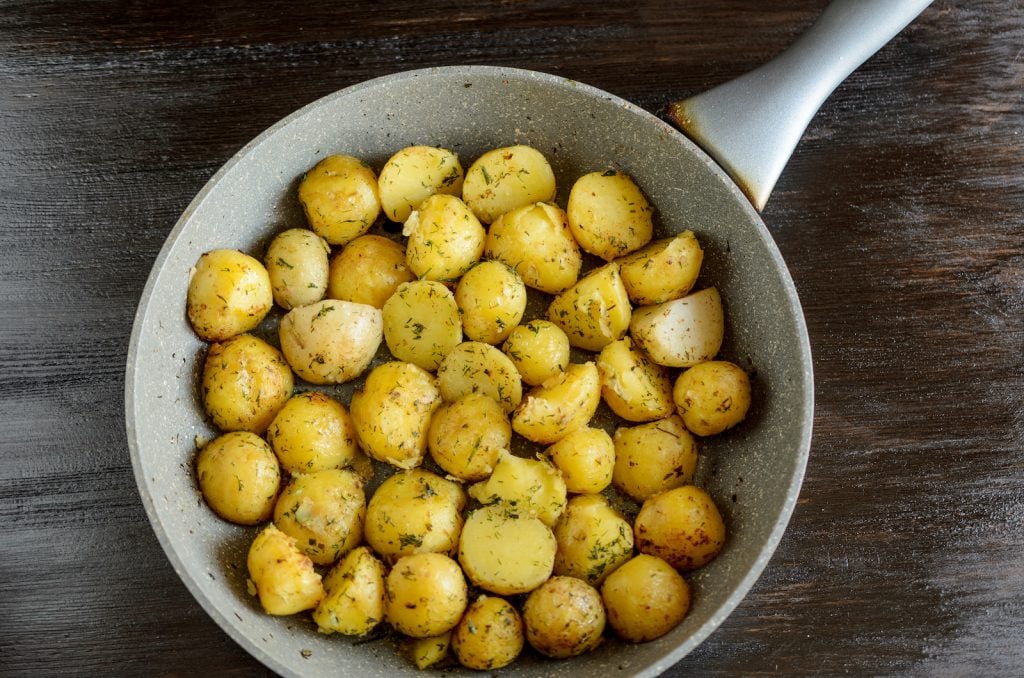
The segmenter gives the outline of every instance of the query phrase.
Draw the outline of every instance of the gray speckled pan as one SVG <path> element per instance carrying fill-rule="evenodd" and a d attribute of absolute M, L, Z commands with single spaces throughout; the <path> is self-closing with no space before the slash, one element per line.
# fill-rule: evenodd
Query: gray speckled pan
<path fill-rule="evenodd" d="M 266 617 L 246 591 L 245 554 L 253 532 L 218 520 L 200 500 L 191 468 L 196 438 L 214 436 L 197 403 L 196 377 L 205 347 L 186 323 L 185 301 L 189 270 L 201 253 L 216 248 L 239 248 L 256 254 L 275 231 L 304 223 L 294 197 L 297 178 L 325 155 L 341 152 L 361 157 L 378 169 L 395 150 L 412 143 L 454 148 L 465 165 L 489 148 L 516 143 L 530 144 L 545 153 L 555 168 L 562 205 L 573 179 L 586 172 L 615 166 L 633 175 L 657 208 L 659 236 L 694 229 L 707 253 L 701 284 L 718 286 L 724 297 L 728 320 L 724 354 L 754 373 L 754 408 L 742 426 L 703 445 L 699 481 L 714 495 L 727 523 L 729 539 L 719 558 L 691 578 L 695 602 L 687 619 L 666 637 L 635 646 L 611 640 L 592 653 L 569 661 L 546 661 L 528 653 L 505 672 L 515 675 L 654 675 L 668 668 L 705 639 L 739 603 L 759 575 L 780 540 L 798 495 L 808 454 L 813 413 L 813 388 L 808 338 L 792 281 L 769 233 L 743 192 L 712 159 L 672 127 L 624 100 L 582 84 L 546 74 L 505 68 L 453 67 L 401 73 L 360 84 L 321 99 L 276 124 L 245 147 L 210 180 L 181 217 L 159 255 L 140 302 L 129 352 L 126 386 L 128 440 L 140 493 L 155 531 L 176 571 L 209 615 L 253 656 L 280 674 L 386 676 L 417 673 L 387 639 L 363 643 L 317 633 L 307 614 L 284 618 Z M 762 204 L 775 180 L 759 182 L 732 167 L 755 202 Z M 696 106 L 683 104 L 681 118 L 697 118 Z M 715 154 L 714 145 L 699 128 L 694 134 Z M 903 25 L 875 42 L 883 43 Z"/>

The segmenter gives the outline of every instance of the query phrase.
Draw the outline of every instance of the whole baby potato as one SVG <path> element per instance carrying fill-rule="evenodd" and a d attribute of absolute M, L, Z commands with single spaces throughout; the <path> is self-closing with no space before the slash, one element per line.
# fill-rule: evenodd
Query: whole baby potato
<path fill-rule="evenodd" d="M 386 215 L 390 220 L 401 223 L 431 195 L 439 193 L 461 196 L 463 181 L 463 170 L 456 154 L 450 150 L 429 146 L 416 145 L 403 148 L 390 157 L 382 168 L 378 179 L 381 203 Z"/>
<path fill-rule="evenodd" d="M 476 509 L 468 515 L 460 537 L 459 550 L 459 561 L 466 575 L 474 585 L 500 595 L 511 595 L 529 592 L 547 580 L 552 572 L 557 546 L 550 528 L 539 519 L 501 504 L 494 504 Z"/>
<path fill-rule="evenodd" d="M 689 368 L 678 377 L 673 392 L 678 412 L 687 428 L 697 435 L 706 436 L 718 434 L 736 425 L 744 419 L 751 403 L 751 387 L 748 375 L 736 364 L 726 361 L 708 361 Z"/>
<path fill-rule="evenodd" d="M 352 464 L 359 453 L 354 425 L 347 409 L 344 405 L 325 394 L 312 391 L 295 394 L 282 407 L 267 430 L 267 439 L 285 470 L 293 474 L 343 468 Z"/>
<path fill-rule="evenodd" d="M 326 594 L 312 614 L 320 633 L 340 633 L 344 635 L 365 636 L 375 628 L 384 619 L 385 573 L 384 566 L 366 546 L 360 546 L 351 551 L 332 569 L 323 582 Z"/>
<path fill-rule="evenodd" d="M 571 432 L 548 448 L 546 452 L 564 477 L 567 490 L 572 493 L 599 493 L 611 484 L 615 458 L 615 446 L 610 436 L 602 429 L 585 426 Z"/>
<path fill-rule="evenodd" d="M 355 392 L 351 398 L 350 411 L 362 448 L 374 459 L 405 469 L 420 466 L 425 452 L 431 415 L 440 404 L 440 395 L 432 374 L 413 364 L 400 361 L 392 361 L 378 366 L 371 371 L 362 389 Z"/>
<path fill-rule="evenodd" d="M 455 554 L 463 524 L 462 511 L 467 503 L 465 493 L 459 484 L 419 468 L 393 474 L 381 484 L 371 498 L 366 512 L 365 535 L 367 543 L 378 553 L 390 561 L 415 553 L 433 552 Z"/>
<path fill-rule="evenodd" d="M 526 205 L 501 215 L 490 225 L 485 245 L 485 256 L 501 261 L 516 270 L 527 286 L 551 294 L 562 292 L 577 281 L 582 264 L 582 259 L 578 245 L 572 235 L 565 212 L 556 205 L 544 202 Z"/>
<path fill-rule="evenodd" d="M 372 169 L 360 160 L 349 155 L 332 155 L 323 159 L 304 176 L 298 188 L 298 198 L 303 207 L 311 229 L 332 245 L 342 245 L 364 233 L 373 225 L 380 213 L 380 202 L 377 178 Z"/>
<path fill-rule="evenodd" d="M 609 170 L 604 172 L 593 172 L 580 177 L 571 189 L 567 205 L 567 212 L 571 231 L 582 249 L 609 261 L 615 258 L 638 250 L 649 242 L 653 234 L 652 207 L 642 192 L 629 175 L 615 170 Z"/>
<path fill-rule="evenodd" d="M 620 491 L 641 503 L 657 493 L 692 483 L 698 462 L 698 449 L 694 438 L 686 428 L 678 415 L 673 415 L 661 420 L 631 427 L 620 427 L 614 432 L 615 462 L 613 473 L 613 485 Z"/>
<path fill-rule="evenodd" d="M 581 579 L 574 577 L 554 576 L 532 592 L 523 607 L 523 617 L 527 639 L 533 647 L 544 655 L 555 658 L 564 658 L 576 656 L 594 649 L 600 644 L 606 621 L 604 606 L 597 590 Z"/>
<path fill-rule="evenodd" d="M 662 559 L 646 554 L 640 554 L 620 567 L 608 577 L 601 588 L 601 593 L 607 614 L 608 623 L 621 638 L 633 643 L 648 642 L 664 635 L 677 626 L 685 617 L 689 609 L 691 599 L 689 586 L 680 574 Z"/>
<path fill-rule="evenodd" d="M 725 543 L 725 527 L 721 515 L 710 496 L 703 490 L 690 484 L 663 492 L 647 499 L 643 504 L 634 524 L 635 540 L 638 551 L 662 558 L 673 567 L 680 570 L 693 570 L 705 565 L 716 557 Z"/>
<path fill-rule="evenodd" d="M 416 280 L 400 284 L 395 292 L 385 303 L 382 309 L 384 325 L 384 338 L 391 353 L 396 359 L 410 362 L 428 371 L 437 370 L 443 358 L 462 341 L 462 324 L 456 300 L 451 291 L 442 283 L 430 280 Z"/>
<path fill-rule="evenodd" d="M 402 233 L 409 238 L 406 249 L 406 261 L 410 270 L 420 278 L 429 280 L 448 281 L 457 279 L 479 260 L 484 251 L 486 231 L 477 218 L 459 197 L 446 194 L 435 194 L 428 198 L 406 219 Z"/>
<path fill-rule="evenodd" d="M 197 455 L 196 468 L 200 489 L 205 501 L 216 514 L 228 521 L 243 525 L 255 525 L 270 518 L 280 486 L 281 476 L 278 462 L 269 446 L 256 434 L 246 431 L 237 431 L 224 434 L 207 443 Z"/>
<path fill-rule="evenodd" d="M 351 470 L 331 469 L 294 476 L 279 497 L 274 512 L 274 523 L 283 532 L 295 538 L 300 549 L 318 565 L 331 565 L 361 542 L 366 506 L 362 479 Z"/>
<path fill-rule="evenodd" d="M 285 616 L 316 607 L 325 595 L 321 577 L 316 571 L 312 560 L 299 550 L 295 539 L 282 532 L 271 523 L 261 531 L 252 542 L 247 555 L 247 570 L 264 611 L 269 615 Z"/>
<path fill-rule="evenodd" d="M 451 646 L 459 663 L 469 668 L 479 670 L 494 670 L 509 665 L 518 657 L 524 646 L 523 622 L 518 612 L 508 601 L 498 597 L 481 595 L 467 610 L 461 621 L 456 627 L 451 638 Z"/>
<path fill-rule="evenodd" d="M 546 158 L 536 149 L 522 144 L 490 150 L 480 156 L 467 170 L 463 186 L 463 198 L 483 224 L 490 224 L 501 215 L 523 206 L 553 200 L 556 193 L 555 177 L 552 169 Z"/>
<path fill-rule="evenodd" d="M 637 305 L 654 305 L 685 296 L 694 285 L 698 277 L 703 259 L 703 251 L 692 231 L 687 230 L 671 238 L 661 239 L 618 261 L 623 282 L 631 301 Z"/>
<path fill-rule="evenodd" d="M 522 399 L 522 385 L 519 373 L 509 358 L 497 348 L 486 343 L 470 341 L 461 343 L 449 352 L 441 362 L 437 372 L 439 389 L 445 401 L 452 402 L 469 393 L 481 393 L 496 400 L 507 413 L 518 407 Z"/>
<path fill-rule="evenodd" d="M 608 344 L 622 337 L 630 325 L 631 307 L 618 270 L 618 264 L 612 262 L 590 272 L 569 289 L 556 296 L 549 306 L 547 313 L 548 319 L 560 327 L 567 335 L 572 346 L 591 351 L 599 351 Z"/>
<path fill-rule="evenodd" d="M 511 428 L 507 414 L 497 401 L 481 393 L 469 393 L 450 403 L 444 404 L 432 415 L 428 436 L 428 448 L 433 459 L 446 473 L 462 481 L 475 482 L 488 477 L 494 469 L 501 451 L 509 448 L 511 441 Z"/>
<path fill-rule="evenodd" d="M 468 590 L 462 571 L 457 563 L 446 555 L 438 553 L 419 553 L 402 557 L 393 567 L 386 580 L 385 614 L 387 619 L 396 630 L 414 638 L 422 638 L 436 636 L 451 630 L 461 619 L 468 603 Z"/>
<path fill-rule="evenodd" d="M 571 347 L 565 332 L 555 324 L 543 319 L 535 319 L 513 329 L 502 347 L 503 352 L 510 358 L 522 377 L 523 381 L 532 386 L 537 386 L 565 370 L 569 364 Z"/>
<path fill-rule="evenodd" d="M 523 317 L 527 302 L 526 286 L 514 269 L 499 261 L 490 260 L 478 263 L 463 275 L 455 289 L 455 300 L 461 314 L 463 330 L 470 340 L 493 344 L 499 344 L 505 340 Z"/>
<path fill-rule="evenodd" d="M 313 384 L 334 384 L 347 382 L 360 376 L 370 364 L 381 342 L 383 335 L 383 318 L 380 310 L 368 305 L 338 300 L 324 300 L 313 304 L 293 309 L 284 316 L 279 327 L 279 337 L 284 355 L 288 363 L 300 377 Z"/>
<path fill-rule="evenodd" d="M 285 359 L 277 349 L 259 338 L 244 334 L 210 346 L 204 363 L 201 386 L 204 408 L 218 428 L 223 431 L 249 431 L 263 433 L 291 395 L 294 385 L 294 377 Z"/>
<path fill-rule="evenodd" d="M 593 417 L 600 401 L 599 371 L 593 362 L 581 364 L 571 363 L 564 372 L 530 390 L 512 416 L 512 426 L 514 431 L 530 441 L 545 444 L 555 443 L 572 431 L 586 425 Z"/>
<path fill-rule="evenodd" d="M 724 339 L 725 319 L 721 298 L 716 288 L 710 287 L 683 297 L 652 306 L 645 306 L 634 309 L 629 325 L 630 332 L 636 342 L 656 364 L 671 367 L 688 367 L 714 358 L 720 349 Z"/>
<path fill-rule="evenodd" d="M 595 494 L 573 496 L 553 531 L 558 545 L 553 574 L 577 577 L 596 587 L 610 574 L 632 557 L 634 541 L 632 527 L 608 502 L 604 496 Z"/>
<path fill-rule="evenodd" d="M 364 234 L 349 242 L 330 261 L 327 297 L 381 308 L 402 283 L 411 281 L 417 278 L 407 266 L 404 247 L 398 243 L 385 237 L 371 234 Z"/>
<path fill-rule="evenodd" d="M 284 231 L 275 236 L 268 248 L 265 258 L 266 268 L 270 278 L 275 302 L 285 310 L 314 303 L 324 298 L 328 283 L 328 259 L 331 249 L 324 239 L 306 228 L 292 228 Z"/>
<path fill-rule="evenodd" d="M 620 417 L 629 421 L 650 421 L 664 418 L 675 412 L 675 403 L 672 396 L 672 382 L 667 369 L 654 363 L 635 344 L 629 336 L 605 345 L 598 357 L 597 366 L 600 374 L 602 395 L 612 411 Z"/>
<path fill-rule="evenodd" d="M 469 487 L 469 495 L 484 505 L 499 504 L 519 514 L 536 517 L 549 527 L 554 525 L 565 508 L 567 501 L 566 485 L 559 470 L 543 458 L 531 459 L 516 456 L 506 450 L 502 450 L 493 472 L 487 479 Z"/>
<path fill-rule="evenodd" d="M 263 319 L 273 306 L 273 293 L 270 277 L 264 266 L 257 260 L 237 250 L 220 249 L 204 253 L 197 262 L 187 290 L 187 315 L 194 330 L 201 339 L 212 342 L 222 341 L 254 329 Z"/>

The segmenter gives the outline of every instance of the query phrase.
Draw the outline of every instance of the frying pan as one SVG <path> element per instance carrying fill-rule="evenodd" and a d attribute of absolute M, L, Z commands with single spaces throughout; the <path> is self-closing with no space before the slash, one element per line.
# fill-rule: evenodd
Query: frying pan
<path fill-rule="evenodd" d="M 724 354 L 754 375 L 754 406 L 744 424 L 725 435 L 704 441 L 698 481 L 714 495 L 728 526 L 728 541 L 720 557 L 691 577 L 695 603 L 686 620 L 670 634 L 647 644 L 629 645 L 611 640 L 589 655 L 557 663 L 526 654 L 507 671 L 514 675 L 576 676 L 604 673 L 654 675 L 668 668 L 707 637 L 744 597 L 776 548 L 795 504 L 808 456 L 813 415 L 813 381 L 809 342 L 797 295 L 783 260 L 758 213 L 807 123 L 835 85 L 928 6 L 926 0 L 853 0 L 834 3 L 790 50 L 757 71 L 709 92 L 671 106 L 668 113 L 697 141 L 697 145 L 664 121 L 611 94 L 561 77 L 517 69 L 474 66 L 438 68 L 399 73 L 353 86 L 309 104 L 262 133 L 221 168 L 186 209 L 159 254 L 139 304 L 129 350 L 126 379 L 126 426 L 139 492 L 154 529 L 175 570 L 208 614 L 252 655 L 279 674 L 388 676 L 417 673 L 386 639 L 368 642 L 318 634 L 306 615 L 278 619 L 264 615 L 246 589 L 245 554 L 254 532 L 219 521 L 202 503 L 190 468 L 198 439 L 215 436 L 196 400 L 196 378 L 204 348 L 189 327 L 184 308 L 190 269 L 203 252 L 217 248 L 257 249 L 282 228 L 304 224 L 294 196 L 297 177 L 327 154 L 345 152 L 380 167 L 395 150 L 414 143 L 453 148 L 466 163 L 491 148 L 523 142 L 544 151 L 555 171 L 562 205 L 573 180 L 586 172 L 616 167 L 634 176 L 658 210 L 658 237 L 692 228 L 706 250 L 701 282 L 720 288 L 728 312 Z"/>

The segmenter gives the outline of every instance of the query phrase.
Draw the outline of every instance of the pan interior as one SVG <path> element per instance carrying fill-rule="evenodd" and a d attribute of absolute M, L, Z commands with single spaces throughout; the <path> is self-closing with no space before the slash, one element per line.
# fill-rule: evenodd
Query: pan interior
<path fill-rule="evenodd" d="M 220 522 L 200 501 L 190 469 L 197 439 L 214 435 L 196 405 L 195 380 L 204 347 L 188 327 L 184 307 L 189 271 L 201 253 L 216 248 L 244 248 L 255 254 L 278 229 L 305 224 L 293 195 L 298 176 L 331 152 L 352 154 L 379 168 L 394 151 L 409 144 L 439 145 L 456 150 L 465 166 L 486 149 L 518 143 L 533 145 L 549 158 L 555 170 L 562 205 L 573 180 L 583 173 L 615 167 L 633 175 L 656 207 L 659 236 L 692 228 L 707 253 L 701 284 L 720 288 L 728 316 L 725 355 L 753 373 L 755 404 L 746 422 L 731 433 L 703 442 L 699 481 L 713 494 L 728 524 L 728 543 L 719 558 L 691 578 L 695 604 L 686 620 L 666 637 L 639 646 L 608 641 L 592 654 L 557 663 L 525 656 L 507 671 L 514 675 L 652 675 L 665 669 L 704 639 L 740 601 L 775 548 L 791 512 L 802 477 L 810 438 L 812 384 L 806 331 L 790 277 L 759 217 L 722 172 L 699 150 L 663 122 L 620 99 L 572 81 L 535 72 L 485 67 L 460 67 L 400 73 L 349 88 L 307 106 L 259 136 L 218 172 L 185 212 L 159 255 L 138 310 L 129 357 L 126 402 L 129 439 L 139 489 L 155 530 L 176 570 L 204 608 L 235 640 L 272 669 L 286 675 L 395 675 L 417 673 L 388 640 L 365 642 L 317 634 L 307 614 L 282 619 L 264 615 L 246 589 L 245 554 L 253 532 Z"/>

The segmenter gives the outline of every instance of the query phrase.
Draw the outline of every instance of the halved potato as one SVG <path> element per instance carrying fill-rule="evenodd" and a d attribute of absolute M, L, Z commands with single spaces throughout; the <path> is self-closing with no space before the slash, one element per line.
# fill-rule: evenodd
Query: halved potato
<path fill-rule="evenodd" d="M 438 368 L 437 374 L 440 393 L 446 402 L 452 402 L 469 393 L 480 393 L 492 398 L 499 403 L 507 413 L 518 407 L 522 399 L 522 382 L 518 371 L 509 358 L 497 348 L 482 342 L 468 341 L 458 345 L 445 356 Z"/>
<path fill-rule="evenodd" d="M 590 272 L 570 288 L 557 296 L 550 304 L 547 313 L 548 319 L 564 330 L 573 346 L 591 351 L 598 351 L 611 342 L 621 338 L 629 327 L 632 309 L 616 263 L 611 263 Z"/>
<path fill-rule="evenodd" d="M 570 363 L 565 371 L 530 391 L 513 414 L 512 421 L 513 430 L 529 440 L 544 444 L 555 443 L 572 431 L 586 425 L 593 417 L 600 401 L 600 388 L 598 371 L 593 361 L 581 364 Z"/>
<path fill-rule="evenodd" d="M 675 403 L 672 398 L 672 381 L 666 368 L 653 362 L 635 346 L 631 338 L 627 336 L 604 347 L 598 357 L 597 365 L 601 378 L 601 388 L 604 399 L 615 414 L 629 421 L 651 421 L 669 416 L 675 409 Z"/>
<path fill-rule="evenodd" d="M 501 215 L 490 226 L 485 246 L 485 256 L 501 261 L 515 269 L 527 286 L 551 294 L 562 292 L 577 281 L 582 264 L 582 259 L 579 248 L 569 229 L 567 216 L 563 210 L 554 204 L 540 202 L 535 204 L 526 205 Z"/>
<path fill-rule="evenodd" d="M 498 462 L 489 478 L 470 487 L 469 495 L 484 505 L 498 503 L 519 514 L 537 517 L 549 527 L 554 525 L 565 508 L 567 494 L 566 485 L 559 470 L 545 459 L 529 459 L 516 456 L 502 449 Z"/>
<path fill-rule="evenodd" d="M 552 573 L 557 545 L 550 528 L 537 518 L 522 514 L 500 504 L 482 507 L 470 513 L 463 528 L 459 548 L 459 561 L 467 576 L 474 585 L 500 595 L 510 595 L 529 592 L 547 580 Z"/>
<path fill-rule="evenodd" d="M 632 302 L 637 305 L 653 305 L 681 297 L 688 293 L 697 280 L 703 259 L 703 252 L 693 232 L 688 230 L 673 237 L 656 241 L 636 252 L 618 260 L 623 283 Z"/>
<path fill-rule="evenodd" d="M 712 287 L 661 304 L 634 309 L 629 327 L 632 336 L 655 363 L 671 367 L 687 367 L 712 359 L 720 349 L 724 338 L 725 318 L 720 296 L 716 288 Z"/>
<path fill-rule="evenodd" d="M 293 614 L 316 607 L 325 595 L 321 577 L 316 571 L 312 560 L 300 551 L 294 539 L 270 524 L 259 533 L 250 546 L 247 557 L 247 569 L 262 607 L 267 614 L 280 616 Z"/>
<path fill-rule="evenodd" d="M 313 613 L 313 618 L 321 633 L 340 633 L 344 635 L 364 636 L 373 630 L 384 619 L 385 573 L 384 566 L 366 546 L 360 546 L 347 554 L 330 572 L 324 580 L 326 594 Z"/>

